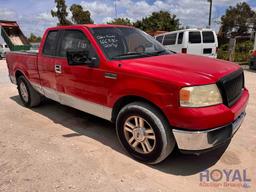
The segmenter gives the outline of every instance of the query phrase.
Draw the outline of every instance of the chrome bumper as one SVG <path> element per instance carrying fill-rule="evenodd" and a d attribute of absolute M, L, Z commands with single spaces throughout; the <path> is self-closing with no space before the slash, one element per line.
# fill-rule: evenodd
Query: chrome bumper
<path fill-rule="evenodd" d="M 243 121 L 246 114 L 244 111 L 234 122 L 226 126 L 216 128 L 208 130 L 200 131 L 187 131 L 175 129 L 172 130 L 176 140 L 178 147 L 180 150 L 191 151 L 195 151 L 206 150 L 214 147 L 226 142 L 227 141 L 231 139 L 233 135 L 234 135 L 241 125 Z"/>

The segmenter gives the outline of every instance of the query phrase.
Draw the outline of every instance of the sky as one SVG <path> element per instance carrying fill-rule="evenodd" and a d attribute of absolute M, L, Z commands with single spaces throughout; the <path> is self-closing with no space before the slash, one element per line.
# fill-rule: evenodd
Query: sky
<path fill-rule="evenodd" d="M 84 9 L 86 9 L 90 11 L 92 15 L 92 19 L 97 23 L 104 23 L 116 17 L 125 17 L 130 18 L 133 22 L 144 17 L 155 11 L 164 10 L 176 15 L 180 19 L 182 26 L 199 27 L 206 27 L 208 22 L 209 4 L 206 0 L 129 0 L 65 0 L 69 8 L 74 3 L 82 5 Z M 55 7 L 54 0 L 0 0 L 0 20 L 16 20 L 27 37 L 31 33 L 38 35 L 42 35 L 45 29 L 48 27 L 56 25 L 57 19 L 52 17 L 50 13 Z M 213 0 L 213 24 L 212 28 L 218 32 L 220 17 L 225 13 L 226 8 L 230 6 L 234 6 L 236 3 L 246 1 L 256 11 L 256 0 Z M 116 3 L 116 9 L 114 8 Z"/>

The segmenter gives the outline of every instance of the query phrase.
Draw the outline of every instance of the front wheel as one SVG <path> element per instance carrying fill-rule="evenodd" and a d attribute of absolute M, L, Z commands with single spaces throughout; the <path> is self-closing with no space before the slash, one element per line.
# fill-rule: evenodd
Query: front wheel
<path fill-rule="evenodd" d="M 144 163 L 151 164 L 155 164 L 159 163 L 169 156 L 169 155 L 173 150 L 176 143 L 170 127 L 167 121 L 161 113 L 154 107 L 146 103 L 139 102 L 135 102 L 125 106 L 118 115 L 116 125 L 116 129 L 118 137 L 120 141 L 123 146 L 133 158 Z"/>

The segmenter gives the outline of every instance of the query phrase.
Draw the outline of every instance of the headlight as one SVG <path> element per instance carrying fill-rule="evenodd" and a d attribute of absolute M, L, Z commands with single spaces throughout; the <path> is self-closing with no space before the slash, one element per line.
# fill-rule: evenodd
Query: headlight
<path fill-rule="evenodd" d="M 218 88 L 216 84 L 211 84 L 209 85 L 197 86 L 189 87 L 185 87 L 180 90 L 180 106 L 185 107 L 203 107 L 215 105 L 223 103 L 221 95 Z"/>

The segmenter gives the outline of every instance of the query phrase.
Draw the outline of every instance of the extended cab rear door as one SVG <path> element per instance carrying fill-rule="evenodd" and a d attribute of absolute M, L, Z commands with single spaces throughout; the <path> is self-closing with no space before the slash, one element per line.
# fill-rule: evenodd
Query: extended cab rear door
<path fill-rule="evenodd" d="M 56 101 L 59 101 L 59 97 L 56 91 L 57 90 L 56 75 L 55 61 L 56 57 L 57 50 L 57 46 L 60 35 L 60 31 L 58 30 L 51 30 L 46 32 L 46 36 L 45 38 L 44 45 L 38 56 L 38 69 L 40 77 L 41 85 L 43 91 L 46 97 L 52 99 Z"/>

